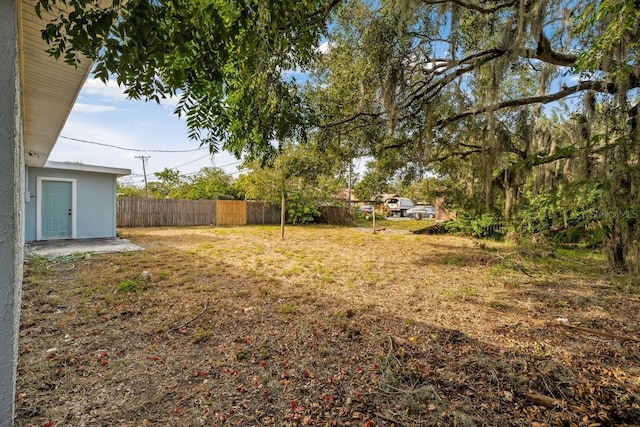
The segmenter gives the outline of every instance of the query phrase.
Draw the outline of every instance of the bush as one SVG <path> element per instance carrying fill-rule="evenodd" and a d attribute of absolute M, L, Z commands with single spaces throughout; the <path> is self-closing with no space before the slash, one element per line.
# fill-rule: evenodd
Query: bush
<path fill-rule="evenodd" d="M 360 211 L 359 209 L 355 209 L 355 215 L 356 219 L 370 221 L 372 221 L 373 217 L 373 215 L 369 213 L 365 213 Z M 386 215 L 378 212 L 376 212 L 376 221 L 381 221 L 386 219 Z"/>
<path fill-rule="evenodd" d="M 453 233 L 458 233 L 478 238 L 502 238 L 506 233 L 506 228 L 500 220 L 490 215 L 484 214 L 478 218 L 472 218 L 461 215 L 457 220 L 444 223 L 446 230 Z"/>
<path fill-rule="evenodd" d="M 294 224 L 301 224 L 314 222 L 314 220 L 320 216 L 320 212 L 315 204 L 315 201 L 301 192 L 295 192 L 288 197 L 287 204 L 287 222 Z"/>
<path fill-rule="evenodd" d="M 529 199 L 527 205 L 520 210 L 516 223 L 516 230 L 525 235 L 540 235 L 557 243 L 586 243 L 592 246 L 597 246 L 603 241 L 605 234 L 602 224 L 598 219 L 598 192 L 595 190 L 579 195 L 569 193 L 565 194 L 561 188 L 556 194 L 543 194 L 534 196 Z"/>

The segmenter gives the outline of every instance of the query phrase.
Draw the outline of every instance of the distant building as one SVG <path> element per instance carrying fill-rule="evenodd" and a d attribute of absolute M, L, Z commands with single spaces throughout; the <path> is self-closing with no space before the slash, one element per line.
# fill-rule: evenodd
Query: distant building
<path fill-rule="evenodd" d="M 348 189 L 344 189 L 334 194 L 335 199 L 345 203 L 358 204 L 360 204 L 360 200 L 357 198 L 352 190 L 349 199 L 349 191 Z"/>

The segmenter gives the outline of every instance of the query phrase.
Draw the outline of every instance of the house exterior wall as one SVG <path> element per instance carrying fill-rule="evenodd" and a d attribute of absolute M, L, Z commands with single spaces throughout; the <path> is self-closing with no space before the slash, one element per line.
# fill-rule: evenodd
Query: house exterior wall
<path fill-rule="evenodd" d="M 116 176 L 112 174 L 58 169 L 29 167 L 27 171 L 27 189 L 30 201 L 25 203 L 25 240 L 30 241 L 37 240 L 38 200 L 38 177 L 43 179 L 50 178 L 54 179 L 75 180 L 76 195 L 74 195 L 76 203 L 75 220 L 75 238 L 116 237 Z"/>
<path fill-rule="evenodd" d="M 20 308 L 21 288 L 23 273 L 23 225 L 24 169 L 21 100 L 18 39 L 18 13 L 20 2 L 16 0 L 0 0 L 0 199 L 0 427 L 13 426 Z"/>

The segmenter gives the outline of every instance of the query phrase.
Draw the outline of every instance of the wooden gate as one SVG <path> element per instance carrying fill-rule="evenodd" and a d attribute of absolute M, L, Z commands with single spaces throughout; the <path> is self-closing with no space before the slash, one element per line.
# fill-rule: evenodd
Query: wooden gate
<path fill-rule="evenodd" d="M 223 200 L 216 200 L 216 225 L 247 225 L 247 201 Z"/>

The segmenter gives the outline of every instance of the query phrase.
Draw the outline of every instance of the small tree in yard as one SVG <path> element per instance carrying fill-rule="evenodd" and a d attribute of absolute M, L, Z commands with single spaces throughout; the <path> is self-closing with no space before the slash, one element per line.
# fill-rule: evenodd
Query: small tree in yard
<path fill-rule="evenodd" d="M 184 184 L 180 186 L 174 194 L 176 198 L 200 200 L 227 199 L 238 199 L 239 193 L 235 185 L 233 177 L 220 168 L 214 167 L 206 167 L 201 169 L 198 173 L 186 179 Z"/>
<path fill-rule="evenodd" d="M 335 164 L 329 156 L 323 156 L 312 143 L 298 145 L 286 144 L 278 155 L 270 165 L 263 166 L 258 162 L 251 163 L 252 171 L 239 177 L 236 184 L 239 189 L 244 192 L 247 199 L 263 200 L 276 205 L 280 203 L 286 215 L 286 222 L 295 224 L 311 222 L 320 215 L 317 205 L 319 200 L 326 200 L 329 196 L 328 192 L 335 190 L 327 176 L 331 176 Z"/>

